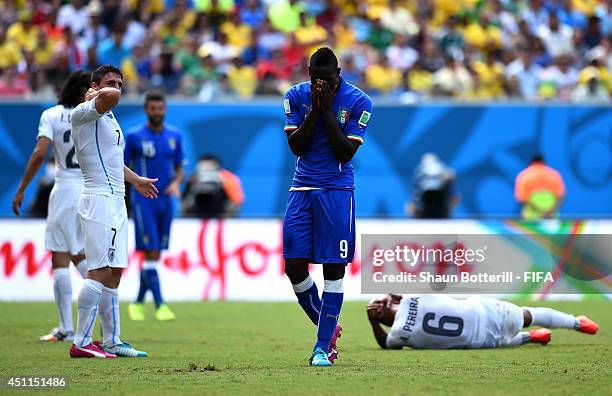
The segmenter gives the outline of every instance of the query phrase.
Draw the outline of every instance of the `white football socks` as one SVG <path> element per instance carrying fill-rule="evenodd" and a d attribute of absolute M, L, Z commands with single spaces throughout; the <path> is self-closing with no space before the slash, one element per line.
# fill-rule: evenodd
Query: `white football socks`
<path fill-rule="evenodd" d="M 103 286 L 101 283 L 91 279 L 85 279 L 84 283 L 77 300 L 77 310 L 78 314 L 77 321 L 77 329 L 74 343 L 79 347 L 83 347 L 91 343 L 96 316 L 102 293 Z"/>
<path fill-rule="evenodd" d="M 344 292 L 343 287 L 343 279 L 338 279 L 340 280 L 324 280 L 324 286 L 323 290 L 324 292 L 337 293 L 342 293 Z"/>
<path fill-rule="evenodd" d="M 530 342 L 531 337 L 529 332 L 519 332 L 519 333 L 505 344 L 505 346 L 516 346 L 526 344 Z"/>
<path fill-rule="evenodd" d="M 73 322 L 72 299 L 72 288 L 70 270 L 67 266 L 66 268 L 58 268 L 53 270 L 53 281 L 54 295 L 60 321 L 59 323 L 59 327 L 62 332 L 74 332 Z"/>
<path fill-rule="evenodd" d="M 122 343 L 120 339 L 120 317 L 118 297 L 118 289 L 114 289 L 103 287 L 99 307 L 99 312 L 101 320 L 103 336 L 103 342 L 105 346 L 113 346 Z"/>
<path fill-rule="evenodd" d="M 540 307 L 524 307 L 531 313 L 532 319 L 531 326 L 536 325 L 548 328 L 560 328 L 573 329 L 577 328 L 578 322 L 576 318 L 572 315 L 548 308 Z"/>
<path fill-rule="evenodd" d="M 87 277 L 88 269 L 88 264 L 86 259 L 84 259 L 79 262 L 80 263 L 75 263 L 75 266 L 83 278 L 84 279 L 88 278 Z"/>

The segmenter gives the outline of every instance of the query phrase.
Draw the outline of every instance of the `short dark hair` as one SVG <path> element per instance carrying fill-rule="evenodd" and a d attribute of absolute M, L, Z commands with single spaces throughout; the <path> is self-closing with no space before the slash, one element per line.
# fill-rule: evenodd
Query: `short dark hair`
<path fill-rule="evenodd" d="M 145 93 L 145 98 L 144 103 L 145 107 L 149 101 L 161 101 L 165 102 L 166 100 L 165 95 L 162 91 L 156 90 L 150 90 Z"/>
<path fill-rule="evenodd" d="M 78 70 L 80 71 L 73 72 L 64 82 L 58 94 L 58 104 L 70 108 L 76 107 L 80 103 L 83 101 L 85 92 L 89 88 L 91 76 L 89 72 Z"/>
<path fill-rule="evenodd" d="M 106 64 L 97 68 L 91 75 L 91 83 L 99 84 L 101 81 L 107 74 L 112 73 L 119 75 L 123 80 L 123 75 L 120 69 L 110 64 Z"/>
<path fill-rule="evenodd" d="M 338 62 L 337 58 L 332 49 L 325 47 L 321 47 L 314 52 L 310 59 L 310 67 L 316 67 L 331 68 L 338 69 Z"/>

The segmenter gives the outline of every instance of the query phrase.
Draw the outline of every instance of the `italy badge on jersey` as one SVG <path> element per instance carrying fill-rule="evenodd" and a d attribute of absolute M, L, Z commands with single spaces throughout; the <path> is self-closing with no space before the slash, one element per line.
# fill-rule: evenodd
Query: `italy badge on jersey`
<path fill-rule="evenodd" d="M 291 113 L 291 109 L 289 99 L 284 99 L 284 110 L 285 114 L 289 114 Z"/>
<path fill-rule="evenodd" d="M 343 108 L 340 108 L 338 112 L 338 118 L 337 116 L 338 122 L 340 122 L 341 124 L 345 124 L 349 117 L 349 113 L 347 109 Z"/>

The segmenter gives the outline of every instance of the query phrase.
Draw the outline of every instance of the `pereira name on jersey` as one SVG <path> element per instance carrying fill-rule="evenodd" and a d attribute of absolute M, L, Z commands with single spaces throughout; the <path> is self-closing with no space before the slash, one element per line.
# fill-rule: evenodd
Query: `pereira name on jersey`
<path fill-rule="evenodd" d="M 414 348 L 441 349 L 480 347 L 484 342 L 485 332 L 481 330 L 484 322 L 480 320 L 482 315 L 479 300 L 475 298 L 470 298 L 463 300 L 456 300 L 446 296 L 423 295 L 421 296 L 406 296 L 402 299 L 393 324 L 386 340 L 387 348 L 398 349 L 407 346 Z"/>
<path fill-rule="evenodd" d="M 45 137 L 51 140 L 53 149 L 56 171 L 54 188 L 62 188 L 82 188 L 83 182 L 83 177 L 75 153 L 75 149 L 71 134 L 71 108 L 67 108 L 62 105 L 57 105 L 48 109 L 43 112 L 40 119 L 37 138 Z"/>
<path fill-rule="evenodd" d="M 292 188 L 305 188 L 354 189 L 354 178 L 352 161 L 342 163 L 337 160 L 329 143 L 327 132 L 322 119 L 318 117 L 311 143 L 305 154 L 297 158 Z M 340 79 L 340 86 L 333 99 L 332 110 L 343 133 L 350 139 L 362 143 L 371 117 L 372 103 L 369 97 L 358 88 Z M 285 95 L 284 102 L 284 110 L 286 119 L 285 132 L 291 132 L 297 129 L 303 122 L 312 104 L 311 97 L 310 82 L 304 82 L 289 89 Z"/>
<path fill-rule="evenodd" d="M 118 195 L 125 196 L 123 150 L 125 143 L 122 131 L 111 110 L 102 115 L 96 111 L 95 98 L 78 105 L 72 112 L 71 116 L 73 137 L 77 156 L 84 178 L 83 194 Z"/>

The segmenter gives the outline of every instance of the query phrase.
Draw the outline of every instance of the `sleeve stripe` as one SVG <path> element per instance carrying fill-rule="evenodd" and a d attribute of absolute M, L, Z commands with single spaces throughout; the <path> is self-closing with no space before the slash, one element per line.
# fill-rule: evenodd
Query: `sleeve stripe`
<path fill-rule="evenodd" d="M 363 144 L 364 140 L 361 136 L 355 135 L 347 135 L 348 139 L 358 141 Z"/>
<path fill-rule="evenodd" d="M 298 127 L 294 125 L 285 125 L 284 130 L 286 132 L 290 131 L 294 131 L 294 130 L 298 129 Z"/>

